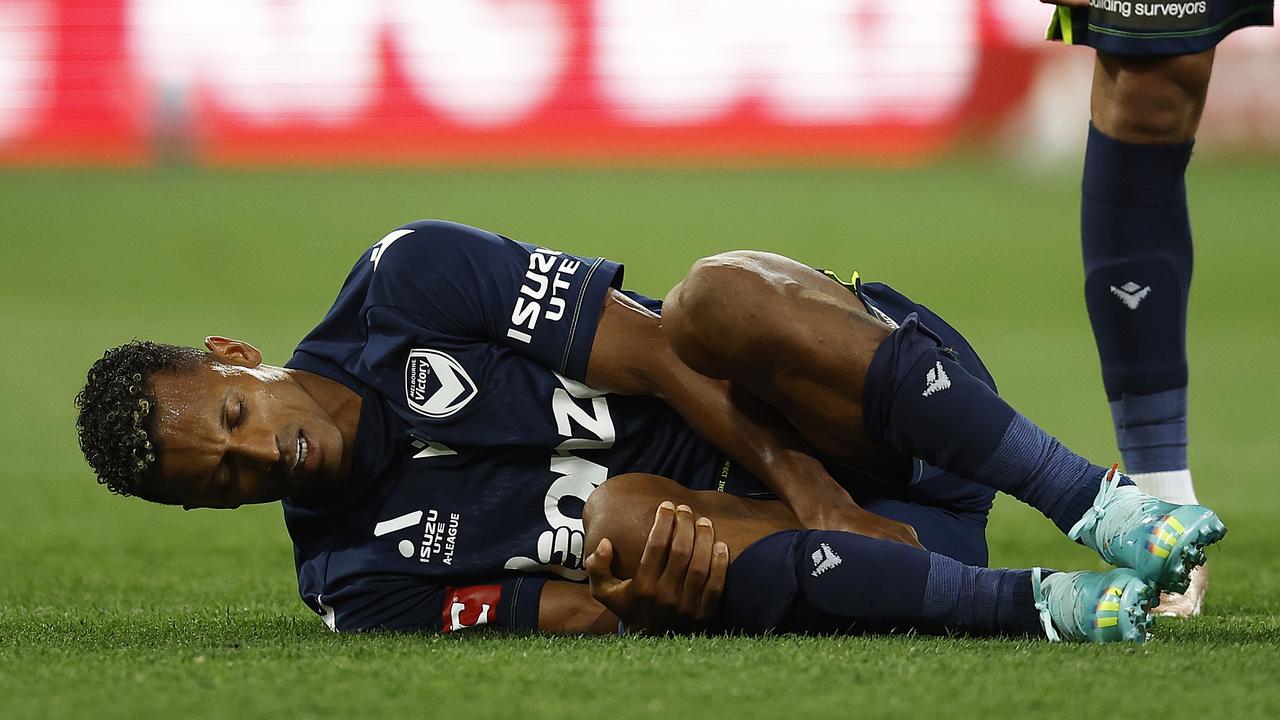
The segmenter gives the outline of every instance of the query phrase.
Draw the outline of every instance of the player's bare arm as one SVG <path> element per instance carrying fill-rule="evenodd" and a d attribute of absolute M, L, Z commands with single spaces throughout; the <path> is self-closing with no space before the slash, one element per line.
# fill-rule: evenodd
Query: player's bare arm
<path fill-rule="evenodd" d="M 661 318 L 618 292 L 610 293 L 594 340 L 587 375 L 589 385 L 615 393 L 655 395 L 670 404 L 692 427 L 764 481 L 808 527 L 843 530 L 919 545 L 912 527 L 860 509 L 812 454 L 815 440 L 833 457 L 876 462 L 884 454 L 862 439 L 858 403 L 820 391 L 811 378 L 791 377 L 794 382 L 808 385 L 804 397 L 762 397 L 756 392 L 771 392 L 771 384 L 739 382 L 762 373 L 779 374 L 773 362 L 786 348 L 741 348 L 760 359 L 758 368 L 742 367 L 733 372 L 711 366 L 692 337 L 703 331 L 695 316 L 704 297 L 719 292 L 714 271 L 696 267 L 689 277 L 672 291 Z M 812 338 L 781 336 L 787 325 L 783 312 L 824 308 L 831 322 L 849 321 L 864 330 L 868 346 L 851 352 L 871 353 L 888 330 L 850 300 L 848 292 L 814 270 L 776 256 L 768 256 L 767 261 L 799 278 L 805 289 L 796 306 L 762 309 L 756 305 L 770 300 L 756 288 L 723 288 L 727 300 L 743 305 L 739 324 L 763 322 L 778 325 L 778 342 L 806 346 Z M 730 325 L 713 331 L 704 342 L 731 343 L 736 335 L 751 343 L 764 333 Z M 857 382 L 856 355 L 828 358 L 833 375 L 842 373 Z M 801 407 L 810 400 L 824 407 L 823 418 Z M 790 406 L 797 409 L 795 417 L 785 417 L 776 410 Z M 842 416 L 838 425 L 831 425 L 831 416 Z M 688 361 L 702 362 L 699 373 Z"/>
<path fill-rule="evenodd" d="M 544 633 L 586 635 L 605 635 L 618 632 L 619 617 L 592 597 L 589 588 L 579 583 L 561 582 L 546 582 L 541 591 L 538 615 L 538 631 Z"/>

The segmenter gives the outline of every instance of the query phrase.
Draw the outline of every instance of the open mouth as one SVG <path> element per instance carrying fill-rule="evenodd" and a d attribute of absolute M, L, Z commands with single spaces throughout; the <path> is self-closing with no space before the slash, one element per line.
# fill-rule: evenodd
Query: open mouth
<path fill-rule="evenodd" d="M 296 472 L 299 468 L 303 468 L 309 451 L 309 444 L 306 438 L 300 429 L 296 441 L 296 447 L 295 458 L 291 468 L 291 472 Z"/>

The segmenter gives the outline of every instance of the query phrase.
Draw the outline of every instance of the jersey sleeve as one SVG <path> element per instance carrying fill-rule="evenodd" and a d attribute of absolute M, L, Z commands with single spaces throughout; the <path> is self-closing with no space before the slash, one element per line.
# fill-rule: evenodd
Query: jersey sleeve
<path fill-rule="evenodd" d="M 345 582 L 336 590 L 319 594 L 303 593 L 303 600 L 336 632 L 383 630 L 448 633 L 478 628 L 525 632 L 537 632 L 540 595 L 545 579 L 529 577 L 504 578 L 490 582 L 444 586 L 433 585 L 415 576 L 366 575 Z"/>
<path fill-rule="evenodd" d="M 583 381 L 596 329 L 608 289 L 621 287 L 624 267 L 607 259 L 578 256 L 532 245 L 468 226 L 442 221 L 418 221 L 392 232 L 371 250 L 368 261 L 374 266 L 368 306 L 388 305 L 413 317 L 414 322 L 433 332 L 497 342 L 528 355 L 566 377 Z"/>

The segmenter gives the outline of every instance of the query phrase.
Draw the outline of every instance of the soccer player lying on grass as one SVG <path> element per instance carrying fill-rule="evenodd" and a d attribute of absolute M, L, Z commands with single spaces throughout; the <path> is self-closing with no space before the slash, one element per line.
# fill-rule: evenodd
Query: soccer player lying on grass
<path fill-rule="evenodd" d="M 1099 641 L 1144 639 L 1155 590 L 1179 590 L 1225 529 L 1213 511 L 1198 505 L 1172 505 L 1143 494 L 1124 477 L 1075 455 L 1005 403 L 973 349 L 950 324 L 883 284 L 842 284 L 798 262 L 767 253 L 733 252 L 699 261 L 663 303 L 622 289 L 621 265 L 540 248 L 460 224 L 424 220 L 389 233 L 358 259 L 331 309 L 283 367 L 269 367 L 249 344 L 211 336 L 207 351 L 137 342 L 110 350 L 90 369 L 77 424 L 84 455 L 108 489 L 162 503 L 221 508 L 281 500 L 293 542 L 301 597 L 332 629 L 460 629 L 477 625 L 576 632 L 614 631 L 618 620 L 649 630 L 688 628 L 695 618 L 710 630 L 903 630 L 1044 636 Z M 986 569 L 986 516 L 997 489 L 1023 500 L 1119 569 L 1104 573 Z M 658 509 L 662 500 L 677 501 L 691 512 Z M 596 547 L 590 588 L 585 555 Z"/>

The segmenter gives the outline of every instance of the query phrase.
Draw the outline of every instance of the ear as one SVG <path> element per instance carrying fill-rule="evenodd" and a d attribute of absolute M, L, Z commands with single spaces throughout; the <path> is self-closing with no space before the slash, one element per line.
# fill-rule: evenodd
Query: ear
<path fill-rule="evenodd" d="M 205 345 L 217 360 L 226 364 L 249 368 L 258 367 L 262 362 L 262 354 L 257 348 L 246 342 L 219 336 L 207 336 L 205 340 Z"/>

